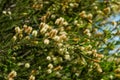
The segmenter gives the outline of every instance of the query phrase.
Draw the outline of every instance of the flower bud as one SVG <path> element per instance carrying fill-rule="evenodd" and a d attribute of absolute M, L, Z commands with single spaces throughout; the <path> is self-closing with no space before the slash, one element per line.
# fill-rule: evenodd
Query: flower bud
<path fill-rule="evenodd" d="M 15 31 L 16 33 L 20 33 L 21 31 L 19 27 L 15 27 Z"/>
<path fill-rule="evenodd" d="M 12 14 L 11 11 L 8 11 L 8 14 L 11 15 Z"/>
<path fill-rule="evenodd" d="M 35 76 L 31 75 L 29 78 L 29 80 L 35 80 Z"/>
<path fill-rule="evenodd" d="M 44 44 L 48 45 L 49 43 L 49 39 L 45 39 L 44 42 Z"/>
<path fill-rule="evenodd" d="M 99 68 L 98 66 L 97 71 L 101 73 L 102 72 L 102 68 L 100 66 Z"/>
<path fill-rule="evenodd" d="M 42 16 L 41 19 L 41 21 L 46 22 L 46 18 L 48 18 L 46 16 Z"/>
<path fill-rule="evenodd" d="M 48 55 L 46 59 L 49 61 L 51 60 L 51 57 L 49 56 Z"/>
<path fill-rule="evenodd" d="M 35 38 L 37 35 L 39 33 L 35 30 L 33 30 L 32 34 Z"/>
<path fill-rule="evenodd" d="M 17 72 L 13 70 L 13 71 L 10 72 L 8 76 L 8 78 L 13 78 L 17 76 Z"/>
<path fill-rule="evenodd" d="M 63 57 L 67 60 L 70 60 L 70 55 L 68 54 Z"/>
<path fill-rule="evenodd" d="M 97 10 L 99 8 L 96 6 L 94 6 L 94 9 Z"/>
<path fill-rule="evenodd" d="M 61 17 L 59 18 L 55 21 L 55 24 L 60 25 L 62 25 L 64 21 L 64 18 Z"/>
<path fill-rule="evenodd" d="M 87 19 L 92 19 L 93 17 L 93 16 L 90 12 L 87 16 Z"/>
<path fill-rule="evenodd" d="M 101 15 L 105 14 L 100 10 L 98 10 L 97 13 Z"/>
<path fill-rule="evenodd" d="M 24 32 L 25 30 L 25 33 L 30 34 L 32 31 L 32 27 L 28 26 L 30 27 L 25 28 Z"/>
<path fill-rule="evenodd" d="M 26 40 L 30 40 L 30 36 L 26 36 L 25 39 Z"/>
<path fill-rule="evenodd" d="M 25 68 L 29 68 L 30 66 L 29 62 L 28 64 L 27 62 L 25 65 Z"/>
<path fill-rule="evenodd" d="M 50 63 L 49 65 L 48 63 L 48 68 L 52 69 L 53 67 L 54 66 Z"/>
<path fill-rule="evenodd" d="M 116 73 L 120 73 L 120 68 L 118 68 L 113 71 Z"/>
<path fill-rule="evenodd" d="M 58 42 L 60 41 L 60 37 L 58 36 L 54 36 L 53 39 L 54 40 Z"/>
<path fill-rule="evenodd" d="M 23 38 L 23 34 L 19 34 L 19 38 L 22 39 Z"/>
<path fill-rule="evenodd" d="M 40 30 L 41 29 L 46 25 L 44 22 L 41 22 L 39 26 Z"/>
<path fill-rule="evenodd" d="M 59 30 L 53 29 L 52 29 L 49 34 L 49 37 L 53 38 L 53 37 L 57 35 L 58 31 Z"/>
<path fill-rule="evenodd" d="M 40 32 L 43 34 L 48 30 L 49 26 L 46 24 L 44 25 L 43 23 L 43 26 L 41 25 L 42 28 L 41 28 Z"/>
<path fill-rule="evenodd" d="M 110 8 L 108 7 L 106 8 L 102 11 L 106 14 L 110 14 Z"/>
<path fill-rule="evenodd" d="M 79 14 L 81 16 L 79 17 L 86 18 L 87 17 L 86 13 L 87 12 L 83 11 Z"/>
<path fill-rule="evenodd" d="M 6 15 L 7 13 L 7 11 L 3 11 L 2 13 Z"/>
<path fill-rule="evenodd" d="M 52 71 L 53 70 L 49 69 L 47 71 L 48 74 L 52 73 Z"/>
<path fill-rule="evenodd" d="M 15 36 L 13 36 L 12 40 L 15 41 L 17 40 L 17 37 Z"/>
<path fill-rule="evenodd" d="M 60 36 L 60 40 L 65 40 L 66 41 L 67 40 L 67 36 L 64 34 Z"/>

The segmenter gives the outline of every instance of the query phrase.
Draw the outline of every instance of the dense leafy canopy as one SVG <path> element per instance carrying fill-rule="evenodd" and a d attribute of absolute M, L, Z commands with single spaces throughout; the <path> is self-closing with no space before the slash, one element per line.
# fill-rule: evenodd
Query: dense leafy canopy
<path fill-rule="evenodd" d="M 25 79 L 34 80 L 58 80 L 56 79 L 65 80 L 115 80 L 120 78 L 120 58 L 119 52 L 120 54 L 120 48 L 117 48 L 111 56 L 109 52 L 117 47 L 115 46 L 120 44 L 120 39 L 109 41 L 116 36 L 119 38 L 120 34 L 120 30 L 119 21 L 109 20 L 111 15 L 117 15 L 120 10 L 120 2 L 114 1 L 116 0 L 110 1 L 106 0 L 102 1 L 93 0 L 87 1 L 89 0 L 15 0 L 1 0 L 0 3 L 0 32 L 0 79 L 3 80 L 7 79 L 10 80 L 27 80 Z"/>

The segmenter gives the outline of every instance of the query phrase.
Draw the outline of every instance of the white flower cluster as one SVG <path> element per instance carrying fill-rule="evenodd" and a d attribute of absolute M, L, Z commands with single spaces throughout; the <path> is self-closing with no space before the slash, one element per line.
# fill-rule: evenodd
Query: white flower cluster
<path fill-rule="evenodd" d="M 17 72 L 13 70 L 8 74 L 8 80 L 14 80 L 14 76 L 15 78 L 17 76 Z"/>

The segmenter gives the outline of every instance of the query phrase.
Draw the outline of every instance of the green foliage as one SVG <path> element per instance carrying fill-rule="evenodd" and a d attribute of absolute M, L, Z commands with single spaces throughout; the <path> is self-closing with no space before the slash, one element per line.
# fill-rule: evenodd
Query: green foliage
<path fill-rule="evenodd" d="M 15 0 L 17 1 L 12 0 L 8 1 L 7 0 L 0 1 L 0 29 L 0 69 L 0 80 L 8 80 L 12 79 L 17 80 L 27 80 L 25 79 L 32 80 L 58 80 L 56 79 L 65 80 L 114 80 L 120 78 L 120 65 L 119 67 L 120 61 L 120 55 L 118 51 L 113 55 L 109 55 L 109 51 L 114 49 L 115 45 L 119 45 L 119 41 L 112 43 L 108 43 L 108 39 L 112 38 L 112 37 L 120 34 L 118 26 L 114 28 L 119 31 L 114 34 L 109 30 L 105 29 L 100 32 L 101 26 L 106 27 L 107 19 L 110 15 L 116 13 L 116 11 L 119 12 L 119 2 L 113 2 L 107 1 L 101 2 L 94 0 L 89 1 L 85 0 L 84 1 L 78 0 L 20 0 Z M 117 24 L 115 21 L 109 22 L 114 25 Z"/>

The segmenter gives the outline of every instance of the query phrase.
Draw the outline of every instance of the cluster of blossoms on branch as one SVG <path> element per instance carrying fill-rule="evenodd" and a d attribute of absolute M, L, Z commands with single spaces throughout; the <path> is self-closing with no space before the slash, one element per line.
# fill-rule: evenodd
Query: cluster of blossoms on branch
<path fill-rule="evenodd" d="M 105 5 L 103 9 L 99 8 L 101 6 L 96 2 L 92 3 L 93 2 L 89 2 L 87 3 L 91 3 L 90 7 L 86 5 L 84 1 L 78 0 L 63 0 L 59 2 L 51 2 L 47 0 L 43 1 L 44 0 L 36 1 L 38 0 L 33 0 L 34 4 L 32 6 L 32 10 L 33 8 L 36 12 L 42 12 L 47 5 L 49 6 L 47 10 L 43 13 L 39 14 L 40 17 L 37 17 L 36 22 L 37 24 L 37 19 L 39 24 L 38 23 L 35 27 L 29 24 L 24 24 L 21 26 L 16 26 L 14 30 L 15 34 L 12 39 L 13 52 L 17 52 L 18 58 L 22 53 L 22 57 L 27 55 L 27 61 L 23 62 L 18 62 L 17 66 L 19 67 L 24 66 L 25 70 L 30 70 L 31 72 L 29 75 L 29 80 L 33 80 L 37 79 L 38 75 L 41 75 L 38 77 L 44 76 L 61 78 L 61 80 L 66 80 L 70 77 L 74 79 L 76 79 L 72 77 L 82 78 L 81 77 L 87 77 L 89 76 L 90 78 L 98 76 L 99 78 L 99 75 L 94 76 L 93 73 L 100 74 L 106 74 L 105 72 L 104 65 L 100 65 L 106 61 L 106 59 L 109 63 L 111 59 L 112 60 L 119 63 L 119 59 L 108 58 L 103 54 L 108 52 L 100 52 L 99 50 L 103 44 L 107 43 L 110 34 L 109 32 L 105 30 L 102 32 L 98 32 L 100 26 L 96 26 L 95 24 L 99 21 L 104 20 L 100 25 L 102 25 L 106 23 L 103 17 L 108 17 L 111 13 L 113 9 L 114 13 L 117 9 L 118 10 L 117 6 L 113 5 L 110 7 L 106 6 Z M 17 71 L 13 71 L 8 74 L 8 79 L 10 80 L 14 80 L 14 79 L 17 75 Z M 37 58 L 39 61 L 36 63 L 32 63 L 32 60 Z M 118 67 L 114 72 L 119 73 L 120 71 Z M 111 24 L 116 25 L 118 24 L 114 21 L 112 21 Z M 20 49 L 15 50 L 14 48 L 17 46 L 21 47 L 20 48 Z M 112 79 L 114 75 L 111 74 L 110 76 L 106 76 Z M 120 31 L 119 30 L 115 33 L 119 35 Z M 33 69 L 34 64 L 35 65 L 36 65 L 35 69 Z M 32 55 L 31 59 L 28 56 L 29 56 Z M 116 74 L 115 76 L 119 76 L 119 74 Z M 83 6 L 81 5 L 84 4 Z M 81 8 L 80 10 L 78 9 Z M 102 76 L 101 79 L 102 80 Z"/>

